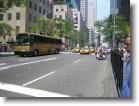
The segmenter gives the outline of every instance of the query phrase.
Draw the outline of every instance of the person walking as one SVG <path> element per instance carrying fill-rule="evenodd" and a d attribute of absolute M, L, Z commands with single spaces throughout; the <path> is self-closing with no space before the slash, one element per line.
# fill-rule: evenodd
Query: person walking
<path fill-rule="evenodd" d="M 129 35 L 126 39 L 125 43 L 125 47 L 127 51 L 127 53 L 129 53 L 128 59 L 126 64 L 126 68 L 125 77 L 123 83 L 123 85 L 121 91 L 121 97 L 130 97 L 130 37 Z"/>

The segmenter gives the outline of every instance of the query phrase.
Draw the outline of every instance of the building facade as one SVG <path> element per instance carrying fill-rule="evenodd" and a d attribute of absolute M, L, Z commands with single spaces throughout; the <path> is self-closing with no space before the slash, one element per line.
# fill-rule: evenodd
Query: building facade
<path fill-rule="evenodd" d="M 29 31 L 29 26 L 32 24 L 36 23 L 36 20 L 40 18 L 46 14 L 47 13 L 51 14 L 49 16 L 51 19 L 52 17 L 53 2 L 52 1 L 44 0 L 31 0 L 27 6 L 23 7 L 18 7 L 14 6 L 5 13 L 0 13 L 0 16 L 3 16 L 3 20 L 0 20 L 0 22 L 5 22 L 5 23 L 10 25 L 14 29 L 16 30 L 12 31 L 11 36 L 9 37 L 5 37 L 7 38 L 3 40 L 2 36 L 0 39 L 1 42 L 10 42 L 10 41 L 8 40 L 12 38 L 14 42 L 16 38 L 16 34 L 18 33 L 27 32 Z"/>
<path fill-rule="evenodd" d="M 88 39 L 90 41 L 88 41 L 90 44 L 95 41 L 95 26 L 94 25 L 96 20 L 97 22 L 97 0 L 90 0 L 88 3 L 88 9 L 87 7 L 88 11 L 87 22 L 87 26 L 89 30 L 89 34 Z"/>
<path fill-rule="evenodd" d="M 83 19 L 83 18 L 79 10 L 76 8 L 77 9 L 72 9 L 73 13 L 73 18 L 74 22 L 75 30 L 78 32 L 82 30 L 86 31 L 85 32 L 84 39 L 84 44 L 83 44 L 79 46 L 83 46 L 82 47 L 86 45 L 88 41 L 87 38 L 89 32 L 84 20 Z M 78 45 L 78 44 L 77 43 L 77 45 Z"/>
<path fill-rule="evenodd" d="M 69 6 L 66 4 L 61 5 L 63 4 L 55 4 L 53 8 L 53 17 L 57 18 L 61 18 L 65 20 L 69 20 L 69 21 L 73 22 L 73 13 Z M 63 45 L 62 47 L 64 51 L 65 50 L 69 49 L 69 44 L 70 42 L 68 41 L 70 40 L 65 37 L 63 37 L 62 39 Z"/>
<path fill-rule="evenodd" d="M 111 0 L 110 3 L 110 13 L 113 14 L 114 9 L 117 9 L 116 14 L 122 16 L 126 18 L 125 21 L 126 22 L 130 23 L 130 0 Z"/>

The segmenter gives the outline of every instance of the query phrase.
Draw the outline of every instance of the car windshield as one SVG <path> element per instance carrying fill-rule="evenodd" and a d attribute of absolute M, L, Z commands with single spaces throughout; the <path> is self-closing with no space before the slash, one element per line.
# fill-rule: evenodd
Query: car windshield
<path fill-rule="evenodd" d="M 82 48 L 82 50 L 89 50 L 89 48 Z"/>
<path fill-rule="evenodd" d="M 26 34 L 21 34 L 23 35 L 19 34 L 21 35 L 17 35 L 16 42 L 16 44 L 21 45 L 29 45 L 31 41 L 31 37 Z"/>

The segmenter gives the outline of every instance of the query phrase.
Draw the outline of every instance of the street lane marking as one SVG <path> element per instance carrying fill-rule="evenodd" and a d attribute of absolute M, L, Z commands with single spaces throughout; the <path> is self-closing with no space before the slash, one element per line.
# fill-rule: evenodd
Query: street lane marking
<path fill-rule="evenodd" d="M 5 65 L 7 64 L 5 63 L 1 63 L 0 66 Z"/>
<path fill-rule="evenodd" d="M 81 59 L 78 60 L 73 63 L 77 63 L 81 61 Z"/>
<path fill-rule="evenodd" d="M 29 82 L 22 85 L 23 86 L 27 86 L 28 85 L 41 79 L 43 79 L 43 78 L 55 73 L 55 71 L 54 71 L 50 73 L 38 78 Z"/>
<path fill-rule="evenodd" d="M 47 59 L 35 61 L 24 63 L 17 64 L 3 67 L 0 68 L 0 70 L 10 69 L 9 68 L 21 66 L 26 65 L 37 63 L 47 61 L 54 60 L 58 58 L 49 58 L 51 59 Z"/>
<path fill-rule="evenodd" d="M 0 82 L 0 89 L 3 90 L 12 92 L 26 95 L 36 97 L 70 97 L 70 96 L 57 93 L 45 91 L 31 88 L 29 88 L 17 85 L 9 84 Z"/>
<path fill-rule="evenodd" d="M 24 58 L 22 59 L 17 60 L 19 61 L 28 61 L 30 59 L 28 58 Z"/>

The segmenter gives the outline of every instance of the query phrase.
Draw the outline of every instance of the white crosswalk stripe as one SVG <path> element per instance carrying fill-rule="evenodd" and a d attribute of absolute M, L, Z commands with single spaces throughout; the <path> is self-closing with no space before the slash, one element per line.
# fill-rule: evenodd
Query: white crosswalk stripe
<path fill-rule="evenodd" d="M 31 96 L 36 97 L 70 97 L 70 96 L 57 93 L 45 91 L 31 88 L 29 88 L 17 85 L 9 84 L 0 82 L 0 89 L 3 90 L 13 92 L 22 94 Z"/>

